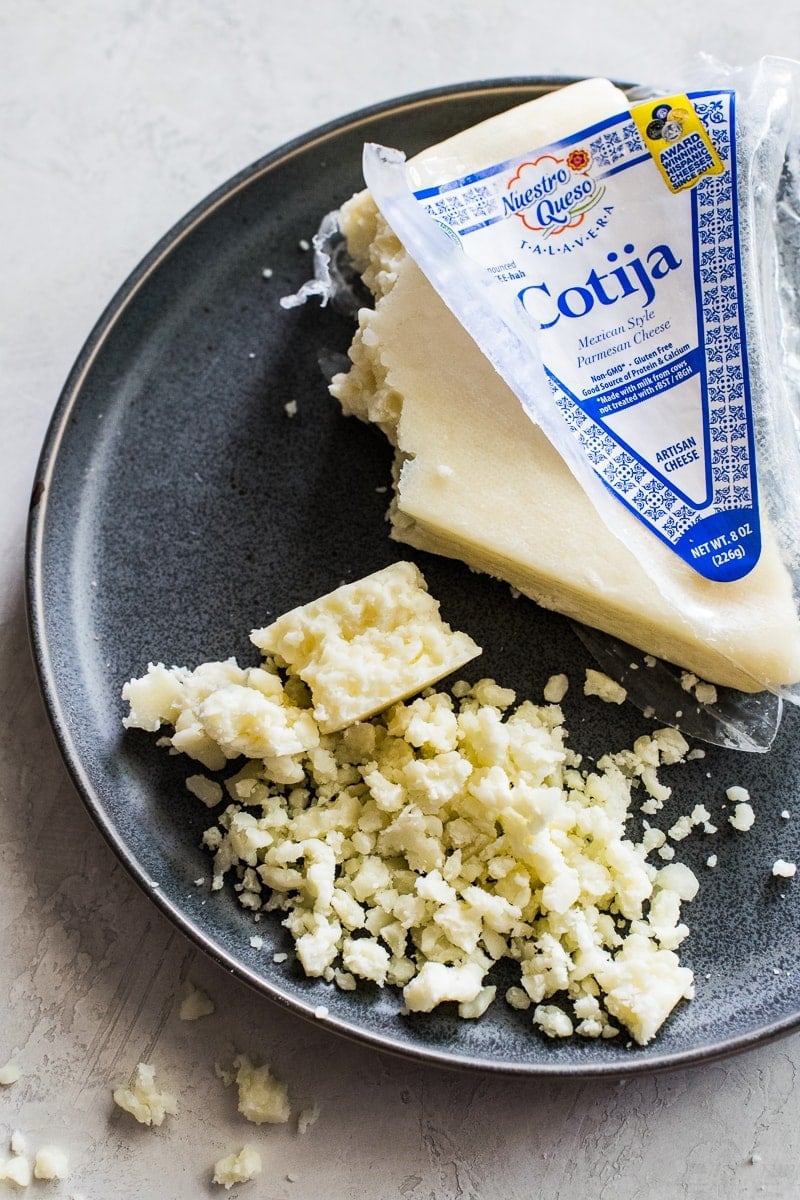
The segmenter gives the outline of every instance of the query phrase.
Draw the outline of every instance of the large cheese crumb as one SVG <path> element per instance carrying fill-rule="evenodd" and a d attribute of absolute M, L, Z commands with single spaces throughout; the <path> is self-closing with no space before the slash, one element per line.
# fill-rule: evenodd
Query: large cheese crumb
<path fill-rule="evenodd" d="M 25 1188 L 30 1185 L 32 1176 L 30 1161 L 22 1155 L 14 1155 L 4 1166 L 0 1165 L 0 1179 L 12 1183 L 21 1188 Z"/>
<path fill-rule="evenodd" d="M 160 1091 L 155 1084 L 155 1073 L 152 1065 L 141 1062 L 136 1067 L 130 1088 L 120 1087 L 115 1089 L 113 1093 L 114 1102 L 121 1108 L 132 1115 L 138 1122 L 148 1125 L 160 1126 L 166 1115 L 173 1115 L 177 1113 L 177 1102 L 175 1096 L 170 1093 Z"/>
<path fill-rule="evenodd" d="M 214 1165 L 212 1182 L 223 1186 L 228 1190 L 235 1184 L 250 1181 L 260 1175 L 262 1170 L 262 1164 L 260 1154 L 251 1145 L 245 1145 L 242 1150 L 219 1159 Z"/>
<path fill-rule="evenodd" d="M 40 1149 L 35 1156 L 33 1173 L 35 1179 L 44 1180 L 62 1180 L 66 1178 L 68 1173 L 68 1159 L 64 1151 L 57 1147 L 51 1146 L 45 1146 Z"/>
<path fill-rule="evenodd" d="M 272 1076 L 268 1065 L 255 1066 L 247 1055 L 239 1055 L 234 1059 L 233 1070 L 229 1076 L 222 1075 L 226 1082 L 236 1082 L 238 1090 L 238 1110 L 248 1120 L 259 1125 L 265 1123 L 275 1124 L 288 1122 L 291 1114 L 287 1085 Z"/>
<path fill-rule="evenodd" d="M 420 572 L 411 562 L 398 562 L 363 579 L 344 586 L 300 608 L 292 610 L 267 627 L 252 632 L 253 644 L 286 665 L 311 688 L 314 716 L 323 732 L 330 733 L 365 719 L 448 675 L 481 653 L 479 648 L 466 634 L 455 632 L 440 618 L 438 602 L 431 597 Z"/>
<path fill-rule="evenodd" d="M 626 689 L 607 675 L 594 669 L 586 668 L 584 691 L 585 696 L 596 696 L 608 703 L 622 704 L 628 695 Z"/>

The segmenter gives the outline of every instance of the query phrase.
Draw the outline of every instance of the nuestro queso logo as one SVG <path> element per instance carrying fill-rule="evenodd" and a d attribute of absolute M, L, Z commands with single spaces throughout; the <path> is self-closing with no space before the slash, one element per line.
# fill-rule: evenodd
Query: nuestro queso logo
<path fill-rule="evenodd" d="M 507 194 L 503 196 L 503 215 L 517 217 L 529 231 L 555 236 L 576 228 L 583 222 L 588 212 L 601 200 L 606 189 L 590 176 L 591 157 L 585 148 L 574 148 L 563 159 L 549 153 L 521 164 L 507 184 Z"/>

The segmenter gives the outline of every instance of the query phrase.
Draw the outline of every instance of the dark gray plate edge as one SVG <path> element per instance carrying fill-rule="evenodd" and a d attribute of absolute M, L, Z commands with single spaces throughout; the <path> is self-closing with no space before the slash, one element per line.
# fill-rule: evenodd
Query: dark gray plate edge
<path fill-rule="evenodd" d="M 709 1063 L 774 1041 L 800 1028 L 800 1013 L 739 1036 L 683 1052 L 652 1053 L 625 1063 L 557 1063 L 503 1062 L 410 1045 L 386 1035 L 359 1029 L 329 1014 L 316 1016 L 317 1006 L 287 996 L 260 975 L 226 953 L 195 924 L 164 897 L 106 815 L 73 742 L 55 682 L 44 617 L 43 556 L 49 484 L 57 468 L 59 451 L 67 423 L 80 396 L 82 383 L 110 333 L 144 283 L 187 235 L 236 193 L 279 164 L 322 143 L 345 128 L 356 128 L 374 118 L 469 94 L 473 96 L 527 88 L 554 89 L 577 81 L 573 76 L 521 77 L 464 83 L 412 93 L 345 114 L 283 144 L 227 180 L 197 204 L 160 239 L 116 291 L 89 334 L 67 378 L 46 431 L 33 481 L 25 549 L 25 597 L 29 639 L 38 682 L 56 742 L 75 788 L 103 837 L 131 876 L 169 919 L 220 966 L 267 998 L 306 1020 L 313 1021 L 348 1039 L 403 1058 L 453 1070 L 470 1070 L 507 1075 L 613 1079 L 673 1070 Z"/>

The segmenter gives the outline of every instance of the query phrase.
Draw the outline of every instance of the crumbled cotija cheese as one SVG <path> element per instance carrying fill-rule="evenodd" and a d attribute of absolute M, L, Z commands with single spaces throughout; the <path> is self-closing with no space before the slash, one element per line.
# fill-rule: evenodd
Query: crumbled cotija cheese
<path fill-rule="evenodd" d="M 34 1178 L 40 1180 L 64 1180 L 68 1174 L 68 1159 L 64 1151 L 57 1147 L 51 1146 L 44 1146 L 36 1153 L 33 1171 Z"/>
<path fill-rule="evenodd" d="M 173 1115 L 177 1113 L 177 1100 L 172 1094 L 160 1091 L 155 1084 L 155 1073 L 152 1065 L 141 1062 L 136 1067 L 130 1088 L 120 1087 L 115 1089 L 113 1093 L 114 1102 L 121 1108 L 132 1115 L 138 1122 L 148 1125 L 160 1126 L 166 1115 Z"/>
<path fill-rule="evenodd" d="M 255 1066 L 247 1055 L 239 1055 L 234 1059 L 232 1072 L 217 1071 L 227 1087 L 235 1081 L 238 1091 L 238 1110 L 248 1120 L 259 1125 L 264 1123 L 277 1124 L 289 1122 L 291 1114 L 287 1085 L 273 1076 L 268 1065 Z"/>
<path fill-rule="evenodd" d="M 0 1165 L 0 1179 L 14 1184 L 18 1187 L 23 1188 L 30 1186 L 32 1175 L 30 1161 L 21 1154 L 16 1154 L 3 1165 Z"/>
<path fill-rule="evenodd" d="M 584 692 L 585 696 L 596 696 L 608 703 L 621 704 L 626 700 L 627 693 L 625 688 L 602 672 L 588 668 L 585 675 Z"/>
<path fill-rule="evenodd" d="M 215 1010 L 214 1003 L 204 991 L 191 985 L 189 990 L 182 1000 L 179 1009 L 179 1019 L 186 1021 L 193 1021 L 212 1014 Z"/>
<path fill-rule="evenodd" d="M 689 870 L 653 866 L 647 856 L 664 842 L 660 830 L 636 844 L 628 834 L 632 785 L 639 779 L 659 807 L 670 792 L 658 781 L 658 768 L 683 760 L 689 746 L 674 729 L 639 738 L 633 750 L 600 759 L 595 770 L 581 770 L 580 759 L 567 748 L 559 706 L 517 702 L 514 693 L 487 679 L 392 704 L 378 715 L 332 733 L 319 730 L 298 680 L 268 661 L 263 671 L 282 698 L 305 715 L 306 748 L 279 755 L 248 752 L 251 759 L 226 781 L 229 802 L 203 840 L 214 855 L 214 887 L 233 871 L 240 902 L 253 912 L 281 912 L 305 973 L 350 989 L 356 980 L 400 987 L 408 1012 L 428 1012 L 447 1000 L 457 1003 L 462 1017 L 477 1019 L 496 996 L 485 978 L 495 962 L 508 957 L 519 965 L 519 994 L 533 1006 L 533 1023 L 552 1036 L 564 1036 L 568 1028 L 586 1037 L 614 1037 L 620 1022 L 640 1045 L 649 1042 L 677 1003 L 693 994 L 693 978 L 674 952 L 689 931 L 680 921 L 680 904 L 693 896 Z M 198 703 L 195 678 L 218 678 L 222 692 L 229 688 L 230 662 L 179 674 L 181 693 L 171 709 L 152 700 L 143 680 L 127 685 L 139 716 L 180 719 L 188 697 L 193 720 L 216 699 L 208 689 Z M 236 1071 L 242 1111 L 253 1120 L 286 1120 L 290 1111 L 283 1086 L 242 1057 Z M 288 645 L 299 647 L 306 632 L 305 617 L 296 628 L 281 618 L 280 643 L 268 641 L 286 663 Z M 390 638 L 380 670 L 388 678 L 394 649 Z M 169 691 L 161 669 L 151 668 L 156 691 Z M 206 756 L 213 757 L 213 728 L 204 724 Z M 324 657 L 324 638 L 314 629 L 314 653 Z M 374 673 L 380 644 L 374 641 L 367 656 Z M 548 1000 L 571 1006 L 574 1018 Z M 250 1103 L 252 1089 L 265 1095 Z"/>
<path fill-rule="evenodd" d="M 219 1185 L 224 1185 L 227 1191 L 235 1184 L 251 1181 L 262 1172 L 262 1164 L 260 1154 L 251 1145 L 246 1145 L 237 1153 L 233 1153 L 218 1160 L 214 1165 L 212 1182 Z"/>
<path fill-rule="evenodd" d="M 8 1087 L 17 1082 L 21 1076 L 21 1071 L 17 1064 L 13 1062 L 8 1062 L 0 1068 L 0 1086 Z"/>

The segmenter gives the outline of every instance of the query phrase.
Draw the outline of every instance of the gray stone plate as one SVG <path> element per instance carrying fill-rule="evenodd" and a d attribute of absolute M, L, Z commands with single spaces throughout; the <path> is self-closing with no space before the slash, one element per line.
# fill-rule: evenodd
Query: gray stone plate
<path fill-rule="evenodd" d="M 367 987 L 353 995 L 304 977 L 293 960 L 274 965 L 273 952 L 291 949 L 277 918 L 261 921 L 262 950 L 249 947 L 255 928 L 230 889 L 213 895 L 192 881 L 209 875 L 209 860 L 199 841 L 210 815 L 183 787 L 188 762 L 171 758 L 143 732 L 122 733 L 121 683 L 153 661 L 189 664 L 230 655 L 255 662 L 247 632 L 281 612 L 407 554 L 389 539 L 384 516 L 391 453 L 381 436 L 342 415 L 328 394 L 317 356 L 346 351 L 353 330 L 348 320 L 314 303 L 286 312 L 277 303 L 311 274 L 310 256 L 299 245 L 314 233 L 321 215 L 359 188 L 361 146 L 369 138 L 412 151 L 550 88 L 556 80 L 510 80 L 413 96 L 336 121 L 256 162 L 202 203 L 155 247 L 110 304 L 84 347 L 56 408 L 37 473 L 29 537 L 28 584 L 32 640 L 46 702 L 67 765 L 96 823 L 130 871 L 166 914 L 212 956 L 263 994 L 307 1017 L 324 1004 L 330 1030 L 439 1064 L 531 1074 L 619 1074 L 699 1062 L 793 1030 L 800 1020 L 800 884 L 771 877 L 774 858 L 800 858 L 800 808 L 789 822 L 779 815 L 800 797 L 796 710 L 789 711 L 772 752 L 763 756 L 718 750 L 667 775 L 676 788 L 661 821 L 664 826 L 702 800 L 719 820 L 720 833 L 683 842 L 680 855 L 702 876 L 702 892 L 686 912 L 693 932 L 681 954 L 697 975 L 697 998 L 677 1009 L 657 1039 L 644 1050 L 624 1042 L 547 1041 L 532 1030 L 529 1016 L 496 1002 L 479 1022 L 460 1022 L 451 1011 L 403 1017 L 398 994 Z M 578 684 L 590 659 L 567 622 L 452 561 L 407 553 L 418 561 L 449 622 L 470 632 L 485 648 L 479 671 L 536 698 L 549 674 L 566 669 Z M 589 756 L 629 744 L 648 724 L 636 710 L 584 699 L 574 685 L 564 706 L 573 747 Z M 750 789 L 759 816 L 752 832 L 738 835 L 726 822 L 724 789 L 734 783 Z M 710 853 L 719 855 L 715 871 L 704 866 Z M 289 400 L 299 405 L 294 419 L 284 409 Z"/>

